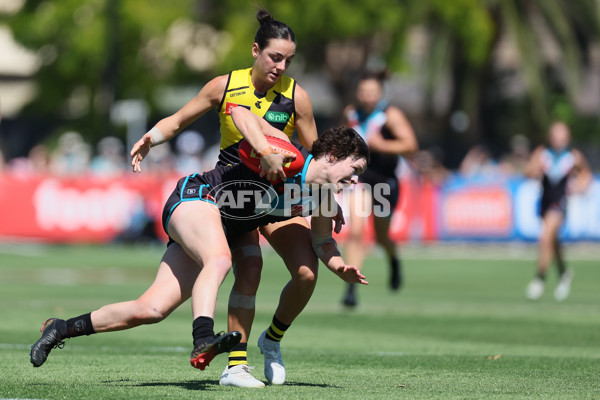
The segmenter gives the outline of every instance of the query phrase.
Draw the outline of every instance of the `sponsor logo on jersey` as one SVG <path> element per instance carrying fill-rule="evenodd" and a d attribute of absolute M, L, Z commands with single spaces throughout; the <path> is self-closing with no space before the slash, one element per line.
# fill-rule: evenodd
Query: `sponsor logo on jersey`
<path fill-rule="evenodd" d="M 268 111 L 265 115 L 264 117 L 267 121 L 277 123 L 285 123 L 289 120 L 290 116 L 287 112 Z"/>
<path fill-rule="evenodd" d="M 236 107 L 240 106 L 246 108 L 246 109 L 251 110 L 251 107 L 246 105 L 239 104 L 230 102 L 226 102 L 225 107 L 225 113 L 226 115 L 230 115 L 232 110 Z"/>

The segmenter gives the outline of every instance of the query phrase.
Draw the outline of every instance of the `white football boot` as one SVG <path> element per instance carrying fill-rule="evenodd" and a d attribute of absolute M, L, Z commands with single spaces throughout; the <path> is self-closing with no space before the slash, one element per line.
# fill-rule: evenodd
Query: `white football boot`
<path fill-rule="evenodd" d="M 526 297 L 530 300 L 537 300 L 542 296 L 544 291 L 545 283 L 543 280 L 538 277 L 535 277 L 528 285 L 526 291 Z"/>
<path fill-rule="evenodd" d="M 286 374 L 280 349 L 280 343 L 266 338 L 266 330 L 261 333 L 261 334 L 258 340 L 258 346 L 261 352 L 264 356 L 264 375 L 269 382 L 274 385 L 280 385 L 285 382 Z"/>
<path fill-rule="evenodd" d="M 558 284 L 554 292 L 555 299 L 560 302 L 564 300 L 569 296 L 571 284 L 574 274 L 572 270 L 566 270 L 561 276 Z"/>
<path fill-rule="evenodd" d="M 227 366 L 224 371 L 220 379 L 219 384 L 223 386 L 231 386 L 247 388 L 261 388 L 266 387 L 264 383 L 258 380 L 251 375 L 250 370 L 254 368 L 249 366 L 245 364 L 240 364 L 230 368 Z"/>

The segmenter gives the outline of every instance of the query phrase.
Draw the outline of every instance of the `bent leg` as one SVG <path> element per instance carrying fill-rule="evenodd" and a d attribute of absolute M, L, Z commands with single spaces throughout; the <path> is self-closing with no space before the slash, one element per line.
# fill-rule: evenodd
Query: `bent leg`
<path fill-rule="evenodd" d="M 167 249 L 162 259 L 155 279 L 151 286 L 136 300 L 117 303 L 104 306 L 91 313 L 92 326 L 96 332 L 107 332 L 128 329 L 144 324 L 150 324 L 159 322 L 165 318 L 175 309 L 191 296 L 192 286 L 200 271 L 200 267 L 194 260 L 189 257 L 177 243 L 173 243 Z"/>
<path fill-rule="evenodd" d="M 563 251 L 560 239 L 558 233 L 557 234 L 554 243 L 554 254 L 558 271 L 560 277 L 561 276 L 566 272 L 566 266 L 564 258 Z"/>
<path fill-rule="evenodd" d="M 397 249 L 395 244 L 391 239 L 389 235 L 389 228 L 391 220 L 391 217 L 380 217 L 374 216 L 374 229 L 377 242 L 383 247 L 388 257 L 390 269 L 390 275 L 389 284 L 391 289 L 395 291 L 399 289 L 403 283 L 403 277 L 401 261 L 397 254 Z"/>
<path fill-rule="evenodd" d="M 219 211 L 215 204 L 203 201 L 188 201 L 180 203 L 172 214 L 167 226 L 169 234 L 197 264 L 203 266 L 193 284 L 192 293 L 192 308 L 194 319 L 202 316 L 214 319 L 218 291 L 231 267 L 231 254 L 223 228 Z"/>
<path fill-rule="evenodd" d="M 239 331 L 242 335 L 242 342 L 247 344 L 255 314 L 255 297 L 259 286 L 263 262 L 259 245 L 258 231 L 255 230 L 237 239 L 232 246 L 232 252 L 233 270 L 235 279 L 229 299 L 228 312 L 228 331 Z"/>
<path fill-rule="evenodd" d="M 378 217 L 374 216 L 374 228 L 376 240 L 378 244 L 382 246 L 389 258 L 396 256 L 396 246 L 389 236 L 389 230 L 391 219 L 391 217 Z"/>
<path fill-rule="evenodd" d="M 542 228 L 538 242 L 539 248 L 539 255 L 537 268 L 539 277 L 543 279 L 545 277 L 546 273 L 556 251 L 556 246 L 558 234 L 564 218 L 563 213 L 557 210 L 553 210 L 551 209 L 544 214 Z"/>
<path fill-rule="evenodd" d="M 285 383 L 286 374 L 280 349 L 280 342 L 289 326 L 302 311 L 308 302 L 314 290 L 318 274 L 318 260 L 312 248 L 312 242 L 310 228 L 306 219 L 298 217 L 290 220 L 263 227 L 262 233 L 282 258 L 291 275 L 291 279 L 282 290 L 277 308 L 271 324 L 267 330 L 263 331 L 258 340 L 258 345 L 264 356 L 264 373 L 266 378 L 270 383 L 275 385 Z"/>
<path fill-rule="evenodd" d="M 292 277 L 283 289 L 275 315 L 277 319 L 286 325 L 290 325 L 293 321 L 302 311 L 310 299 L 316 284 L 318 273 L 318 260 L 312 248 L 312 239 L 309 225 L 305 218 L 298 217 L 290 220 L 268 225 L 262 228 L 262 233 L 283 260 Z"/>
<path fill-rule="evenodd" d="M 106 305 L 95 311 L 67 320 L 53 318 L 47 319 L 42 328 L 42 336 L 31 348 L 31 362 L 35 368 L 43 365 L 52 349 L 64 345 L 63 339 L 96 333 L 128 329 L 139 325 L 159 322 L 167 316 L 178 306 L 190 296 L 193 282 L 199 272 L 200 268 L 176 243 L 167 248 L 159 267 L 155 280 L 148 290 L 136 300 Z"/>
<path fill-rule="evenodd" d="M 369 195 L 366 189 L 358 185 L 354 190 L 350 191 L 349 198 L 349 233 L 344 247 L 345 251 L 345 261 L 350 265 L 355 266 L 361 270 L 366 253 L 366 246 L 364 242 L 364 234 L 368 218 L 368 212 L 371 208 Z"/>

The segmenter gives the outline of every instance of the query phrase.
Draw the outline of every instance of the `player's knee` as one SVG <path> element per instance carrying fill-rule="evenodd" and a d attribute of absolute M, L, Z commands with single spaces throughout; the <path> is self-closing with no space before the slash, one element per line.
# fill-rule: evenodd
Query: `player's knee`
<path fill-rule="evenodd" d="M 540 246 L 544 247 L 545 248 L 549 248 L 553 246 L 554 242 L 555 239 L 553 235 L 547 232 L 545 232 L 540 236 L 539 241 Z"/>
<path fill-rule="evenodd" d="M 229 271 L 232 267 L 231 255 L 223 255 L 214 257 L 213 257 L 204 263 L 204 268 L 208 268 L 219 273 L 221 275 L 225 276 Z"/>
<path fill-rule="evenodd" d="M 375 233 L 377 243 L 378 243 L 383 246 L 387 246 L 391 243 L 392 243 L 390 238 L 389 237 L 387 232 L 377 232 L 376 230 L 376 235 Z"/>
<path fill-rule="evenodd" d="M 253 310 L 255 309 L 255 302 L 256 298 L 255 294 L 244 294 L 237 292 L 235 288 L 233 288 L 230 294 L 228 305 L 229 308 Z"/>
<path fill-rule="evenodd" d="M 240 293 L 255 293 L 260 283 L 262 268 L 263 264 L 260 258 L 253 257 L 251 258 L 245 258 L 237 261 L 235 267 L 235 279 L 234 286 Z"/>
<path fill-rule="evenodd" d="M 132 322 L 136 325 L 152 324 L 157 323 L 163 320 L 168 316 L 168 312 L 165 312 L 160 308 L 155 305 L 150 304 L 142 301 L 136 301 L 136 309 L 133 315 Z"/>
<path fill-rule="evenodd" d="M 350 229 L 347 239 L 347 241 L 352 242 L 358 243 L 362 242 L 363 234 L 362 230 Z"/>
<path fill-rule="evenodd" d="M 316 284 L 318 276 L 317 270 L 312 268 L 306 267 L 300 267 L 298 273 L 292 278 L 297 282 L 304 286 L 310 287 L 314 287 Z"/>

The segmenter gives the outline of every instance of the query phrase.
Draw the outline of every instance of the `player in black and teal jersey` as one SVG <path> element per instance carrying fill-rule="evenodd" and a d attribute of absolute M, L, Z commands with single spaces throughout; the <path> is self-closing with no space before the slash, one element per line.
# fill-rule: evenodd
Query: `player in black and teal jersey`
<path fill-rule="evenodd" d="M 336 215 L 325 208 L 321 199 L 329 198 L 358 180 L 358 176 L 366 169 L 369 157 L 367 145 L 353 129 L 345 127 L 328 130 L 315 142 L 311 154 L 303 150 L 306 156 L 303 171 L 285 181 L 281 191 L 242 164 L 220 166 L 203 174 L 182 178 L 164 207 L 163 220 L 165 229 L 171 240 L 162 258 L 156 278 L 147 291 L 135 300 L 107 305 L 95 311 L 67 320 L 51 318 L 44 324 L 42 336 L 32 347 L 31 361 L 35 367 L 42 366 L 54 346 L 60 347 L 67 338 L 126 329 L 161 321 L 190 297 L 194 319 L 194 349 L 191 355 L 191 364 L 203 370 L 216 355 L 233 349 L 242 337 L 236 330 L 220 336 L 214 336 L 213 328 L 218 289 L 232 266 L 230 241 L 274 220 L 290 220 L 298 213 L 311 213 L 311 251 L 333 272 L 347 282 L 367 284 L 365 278 L 356 267 L 345 264 L 332 237 L 332 218 Z M 232 112 L 239 126 L 243 126 L 244 134 L 257 152 L 263 153 L 267 144 L 263 131 L 274 136 L 279 132 L 246 109 L 241 108 Z M 235 199 L 246 198 L 239 193 L 250 190 L 258 192 L 259 197 L 249 196 L 255 202 L 223 203 L 223 198 L 229 195 Z M 258 199 L 263 199 L 269 191 L 290 207 L 277 207 L 278 201 L 266 202 L 267 207 L 257 207 Z M 260 161 L 267 176 L 278 171 L 265 159 Z M 298 186 L 305 190 L 301 196 L 286 196 L 286 190 Z M 325 197 L 313 195 L 321 190 L 331 194 Z M 279 167 L 285 163 L 286 158 L 279 154 Z M 252 121 L 245 125 L 239 123 L 245 120 Z M 295 198 L 287 203 L 285 198 Z"/>
<path fill-rule="evenodd" d="M 557 301 L 563 301 L 568 296 L 573 275 L 573 271 L 567 268 L 561 251 L 560 230 L 566 215 L 568 195 L 584 191 L 591 181 L 592 175 L 587 161 L 581 152 L 569 147 L 571 139 L 569 127 L 564 122 L 554 122 L 549 129 L 549 145 L 536 148 L 524 170 L 526 176 L 541 180 L 542 191 L 540 202 L 540 215 L 542 219 L 542 226 L 538 243 L 539 247 L 539 252 L 536 275 L 527 287 L 526 293 L 527 299 L 538 300 L 544 292 L 546 275 L 550 263 L 555 258 L 559 274 L 559 283 L 556 288 L 554 294 Z"/>
<path fill-rule="evenodd" d="M 390 269 L 390 288 L 397 291 L 402 285 L 402 267 L 396 244 L 390 237 L 389 232 L 390 223 L 398 201 L 400 193 L 397 171 L 400 156 L 410 156 L 418 150 L 418 143 L 412 127 L 402 111 L 397 107 L 388 103 L 384 96 L 384 79 L 387 71 L 368 71 L 360 78 L 356 91 L 356 104 L 348 105 L 344 111 L 344 122 L 355 129 L 368 142 L 371 158 L 368 171 L 360 177 L 360 184 L 351 191 L 349 205 L 349 235 L 345 248 L 345 256 L 355 265 L 362 267 L 367 247 L 364 242 L 365 227 L 372 217 L 376 242 L 382 247 L 388 257 Z M 345 306 L 352 307 L 357 306 L 357 297 L 354 285 L 348 285 L 342 301 Z"/>

